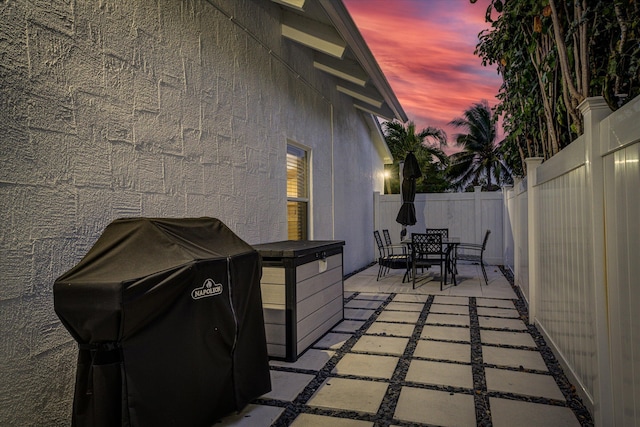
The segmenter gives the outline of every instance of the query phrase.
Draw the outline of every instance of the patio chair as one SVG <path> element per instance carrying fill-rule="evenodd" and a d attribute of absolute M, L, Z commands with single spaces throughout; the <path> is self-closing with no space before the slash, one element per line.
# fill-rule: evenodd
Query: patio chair
<path fill-rule="evenodd" d="M 447 228 L 427 228 L 426 230 L 426 234 L 439 234 L 441 235 L 443 239 L 448 239 L 449 235 L 449 229 Z"/>
<path fill-rule="evenodd" d="M 427 228 L 426 231 L 427 234 L 438 234 L 442 235 L 443 245 L 447 248 L 442 250 L 445 250 L 447 254 L 447 265 L 446 263 L 447 271 L 451 274 L 454 285 L 458 286 L 457 285 L 456 276 L 458 272 L 457 269 L 457 250 L 459 242 L 459 238 L 453 238 L 449 240 L 449 228 Z M 448 245 L 444 245 L 445 241 Z"/>
<path fill-rule="evenodd" d="M 382 239 L 378 230 L 374 230 L 374 237 L 378 246 L 379 256 L 378 260 L 379 268 L 377 279 L 378 280 L 383 276 L 391 269 L 403 269 L 407 271 L 409 267 L 409 257 L 405 254 L 392 254 L 388 248 L 383 244 Z"/>
<path fill-rule="evenodd" d="M 446 282 L 446 270 L 447 255 L 443 247 L 441 234 L 412 233 L 411 256 L 411 267 L 413 283 L 413 289 L 415 289 L 416 277 L 416 271 L 418 267 L 424 267 L 429 268 L 433 265 L 440 265 L 440 291 L 443 287 L 443 282 Z"/>
<path fill-rule="evenodd" d="M 451 272 L 453 277 L 455 278 L 455 274 L 457 273 L 456 268 L 456 250 L 457 245 L 447 249 L 448 253 L 448 264 L 447 269 Z M 443 242 L 448 240 L 449 236 L 449 228 L 426 228 L 426 234 L 439 234 L 442 236 Z M 453 249 L 455 250 L 448 250 Z"/>
<path fill-rule="evenodd" d="M 391 254 L 397 254 L 396 251 L 399 251 L 399 253 L 406 254 L 406 246 L 401 244 L 393 244 L 391 239 L 390 234 L 388 229 L 384 229 L 382 230 L 386 248 L 387 248 L 388 252 L 386 253 Z"/>
<path fill-rule="evenodd" d="M 480 264 L 486 285 L 488 286 L 488 279 L 487 274 L 485 268 L 483 256 L 491 230 L 486 230 L 486 232 L 482 244 L 466 243 L 460 243 L 457 248 L 457 252 L 456 256 L 458 260 L 468 261 Z"/>

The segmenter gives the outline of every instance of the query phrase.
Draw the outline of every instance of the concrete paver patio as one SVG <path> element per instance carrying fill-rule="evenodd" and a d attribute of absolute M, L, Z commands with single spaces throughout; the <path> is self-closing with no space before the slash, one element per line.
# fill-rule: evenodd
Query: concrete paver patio
<path fill-rule="evenodd" d="M 270 361 L 273 391 L 257 399 L 240 413 L 225 418 L 216 426 L 336 426 L 340 427 L 393 426 L 464 426 L 483 425 L 506 426 L 592 426 L 593 422 L 550 352 L 542 350 L 546 345 L 537 330 L 526 323 L 526 307 L 498 267 L 488 266 L 489 286 L 484 285 L 478 265 L 460 265 L 458 286 L 447 285 L 441 292 L 438 278 L 423 282 L 413 289 L 411 283 L 401 283 L 402 271 L 394 271 L 376 282 L 377 265 L 345 279 L 345 319 L 317 342 L 294 363 Z"/>

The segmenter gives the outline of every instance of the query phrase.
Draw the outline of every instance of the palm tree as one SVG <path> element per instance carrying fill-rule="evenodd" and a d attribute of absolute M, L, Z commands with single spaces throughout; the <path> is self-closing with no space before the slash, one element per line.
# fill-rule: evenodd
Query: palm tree
<path fill-rule="evenodd" d="M 399 192 L 398 169 L 398 165 L 406 156 L 409 151 L 414 153 L 423 172 L 423 179 L 418 186 L 418 192 L 433 191 L 444 191 L 446 186 L 443 174 L 448 162 L 448 157 L 440 147 L 447 144 L 445 131 L 434 127 L 427 127 L 416 133 L 416 127 L 414 121 L 409 121 L 406 125 L 396 121 L 383 123 L 386 142 L 394 159 L 392 181 L 393 192 Z"/>
<path fill-rule="evenodd" d="M 465 110 L 464 117 L 456 118 L 449 123 L 457 128 L 463 128 L 468 132 L 455 135 L 456 146 L 463 147 L 463 151 L 450 155 L 451 164 L 447 173 L 454 186 L 459 189 L 464 189 L 469 185 L 479 185 L 486 181 L 486 190 L 496 190 L 500 185 L 511 182 L 511 173 L 503 158 L 500 145 L 496 143 L 496 125 L 492 117 L 491 111 L 485 99 Z"/>

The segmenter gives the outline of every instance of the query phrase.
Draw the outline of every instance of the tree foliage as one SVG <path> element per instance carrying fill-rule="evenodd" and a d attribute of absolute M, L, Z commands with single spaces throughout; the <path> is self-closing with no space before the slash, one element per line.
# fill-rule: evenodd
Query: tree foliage
<path fill-rule="evenodd" d="M 586 97 L 602 95 L 613 111 L 640 93 L 640 17 L 638 0 L 492 0 L 486 12 L 486 20 L 491 23 L 491 28 L 482 32 L 476 51 L 484 65 L 496 65 L 504 80 L 498 95 L 499 102 L 495 114 L 502 115 L 507 136 L 503 144 L 504 155 L 511 163 L 515 172 L 521 171 L 525 157 L 538 156 L 549 159 L 582 133 L 582 117 L 577 107 Z"/>
<path fill-rule="evenodd" d="M 399 164 L 409 152 L 413 152 L 417 159 L 424 177 L 417 182 L 417 192 L 445 192 L 449 187 L 449 183 L 443 174 L 448 164 L 448 157 L 440 147 L 447 144 L 446 134 L 443 130 L 433 127 L 427 127 L 418 132 L 414 122 L 410 121 L 405 125 L 396 121 L 382 123 L 386 142 L 394 159 L 394 163 L 386 168 L 389 173 L 388 184 L 392 193 L 399 193 Z"/>
<path fill-rule="evenodd" d="M 491 191 L 497 190 L 501 186 L 512 182 L 511 173 L 509 168 L 504 161 L 500 146 L 496 140 L 497 136 L 496 125 L 487 102 L 483 100 L 465 110 L 463 117 L 456 118 L 449 123 L 455 127 L 463 129 L 467 132 L 455 135 L 456 145 L 463 148 L 463 150 L 450 156 L 450 165 L 447 175 L 452 181 L 454 188 L 465 189 L 469 186 L 482 185 L 486 190 Z"/>

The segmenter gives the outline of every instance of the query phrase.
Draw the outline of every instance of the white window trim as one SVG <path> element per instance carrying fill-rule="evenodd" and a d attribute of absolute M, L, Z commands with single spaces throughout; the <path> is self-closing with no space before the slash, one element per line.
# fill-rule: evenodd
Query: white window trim
<path fill-rule="evenodd" d="M 285 157 L 286 155 L 288 146 L 290 145 L 305 151 L 307 160 L 307 168 L 308 166 L 307 174 L 308 194 L 307 198 L 291 198 L 286 195 L 286 201 L 305 201 L 307 204 L 307 236 L 308 240 L 313 240 L 314 236 L 313 215 L 314 210 L 313 207 L 313 153 L 310 147 L 287 138 L 285 146 Z M 286 185 L 285 187 L 285 193 L 286 191 Z"/>

